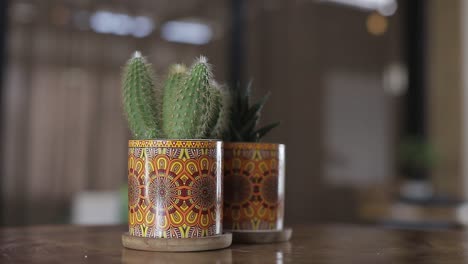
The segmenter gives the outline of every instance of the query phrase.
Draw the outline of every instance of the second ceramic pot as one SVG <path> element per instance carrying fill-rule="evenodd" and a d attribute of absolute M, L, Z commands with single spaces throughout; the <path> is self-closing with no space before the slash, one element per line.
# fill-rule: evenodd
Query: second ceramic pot
<path fill-rule="evenodd" d="M 282 230 L 284 218 L 284 196 L 285 174 L 285 145 L 281 144 L 261 143 L 224 143 L 224 193 L 225 197 L 224 202 L 224 228 L 231 230 Z"/>

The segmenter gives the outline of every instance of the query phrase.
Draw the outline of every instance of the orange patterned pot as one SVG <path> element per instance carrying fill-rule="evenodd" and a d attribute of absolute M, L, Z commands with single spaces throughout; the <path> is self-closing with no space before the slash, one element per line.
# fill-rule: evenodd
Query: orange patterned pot
<path fill-rule="evenodd" d="M 128 164 L 129 233 L 134 236 L 160 238 L 187 238 L 220 235 L 222 231 L 222 142 L 214 140 L 129 140 Z"/>
<path fill-rule="evenodd" d="M 224 192 L 225 196 L 224 203 L 224 228 L 232 230 L 283 230 L 284 206 L 284 188 L 285 166 L 285 145 L 281 144 L 257 143 L 224 143 Z"/>

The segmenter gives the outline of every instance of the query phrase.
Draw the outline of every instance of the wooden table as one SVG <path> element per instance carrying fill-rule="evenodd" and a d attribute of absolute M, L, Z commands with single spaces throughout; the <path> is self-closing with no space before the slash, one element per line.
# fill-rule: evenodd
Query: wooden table
<path fill-rule="evenodd" d="M 468 233 L 462 230 L 448 231 L 411 231 L 386 229 L 375 227 L 347 225 L 312 225 L 314 226 L 294 227 L 293 239 L 286 243 L 258 245 L 234 245 L 230 248 L 224 250 L 194 253 L 163 253 L 138 251 L 126 249 L 121 246 L 121 234 L 125 231 L 125 227 L 99 227 L 51 226 L 20 228 L 8 228 L 0 229 L 0 263 L 62 263 L 66 264 L 77 263 L 97 263 L 101 264 L 110 263 L 186 263 L 190 264 L 205 263 L 413 263 L 468 263 Z"/>

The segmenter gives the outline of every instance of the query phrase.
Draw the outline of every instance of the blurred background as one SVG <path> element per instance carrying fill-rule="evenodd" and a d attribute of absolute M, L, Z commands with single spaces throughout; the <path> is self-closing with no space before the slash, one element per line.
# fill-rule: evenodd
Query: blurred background
<path fill-rule="evenodd" d="M 461 0 L 442 1 L 438 0 L 264 0 L 258 1 L 236 0 L 1 0 L 0 5 L 0 86 L 1 90 L 0 129 L 0 224 L 8 226 L 69 223 L 86 224 L 124 223 L 128 128 L 121 109 L 120 86 L 120 70 L 134 50 L 142 50 L 161 76 L 169 64 L 176 62 L 190 63 L 198 55 L 205 54 L 213 65 L 216 78 L 229 84 L 245 84 L 251 79 L 257 98 L 270 90 L 272 94 L 264 110 L 263 123 L 279 120 L 283 123 L 268 135 L 266 141 L 285 143 L 287 147 L 286 200 L 286 224 L 321 222 L 368 223 L 416 228 L 452 228 L 468 223 L 468 210 L 464 204 L 468 191 L 468 133 L 468 109 L 464 100 L 468 98 L 468 2 Z"/>

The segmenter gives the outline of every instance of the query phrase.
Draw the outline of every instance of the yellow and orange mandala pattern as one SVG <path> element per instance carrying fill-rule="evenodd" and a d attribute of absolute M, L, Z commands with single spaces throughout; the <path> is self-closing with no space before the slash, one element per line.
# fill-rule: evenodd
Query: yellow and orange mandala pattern
<path fill-rule="evenodd" d="M 274 144 L 246 143 L 233 143 L 225 147 L 224 170 L 224 189 L 225 193 L 224 208 L 224 228 L 235 230 L 271 230 L 278 229 L 277 221 L 281 214 L 279 206 L 283 202 L 279 196 L 278 161 L 278 146 Z"/>
<path fill-rule="evenodd" d="M 147 237 L 168 238 L 181 238 L 210 236 L 220 234 L 221 230 L 221 214 L 222 198 L 219 191 L 221 186 L 221 176 L 217 167 L 217 148 L 209 146 L 207 148 L 183 147 L 169 144 L 147 147 L 147 143 L 142 143 L 145 147 L 140 147 L 136 143 L 129 147 L 128 162 L 129 231 L 131 235 Z"/>

